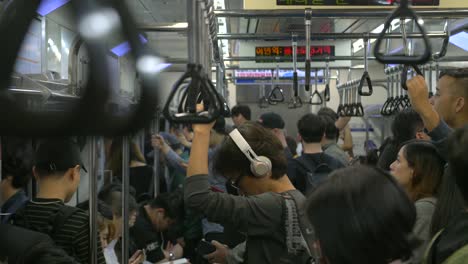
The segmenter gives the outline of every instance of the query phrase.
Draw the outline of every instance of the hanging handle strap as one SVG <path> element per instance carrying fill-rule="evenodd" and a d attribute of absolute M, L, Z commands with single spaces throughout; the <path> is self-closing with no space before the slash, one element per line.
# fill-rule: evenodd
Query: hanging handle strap
<path fill-rule="evenodd" d="M 378 61 L 384 64 L 408 64 L 413 65 L 420 64 L 424 64 L 430 60 L 432 54 L 430 41 L 427 35 L 426 31 L 423 26 L 420 22 L 419 18 L 415 12 L 409 7 L 408 0 L 402 0 L 399 7 L 386 19 L 383 30 L 380 33 L 376 41 L 374 49 L 374 55 Z M 413 20 L 423 36 L 424 48 L 423 53 L 417 56 L 399 55 L 385 55 L 380 52 L 383 41 L 385 37 L 386 32 L 390 29 L 392 25 L 392 21 L 398 18 L 409 18 Z"/>
<path fill-rule="evenodd" d="M 422 72 L 417 65 L 404 65 L 403 68 L 401 76 L 401 85 L 402 89 L 406 90 L 408 89 L 406 83 L 407 82 L 408 74 L 409 67 L 412 67 L 418 75 L 424 76 Z"/>
<path fill-rule="evenodd" d="M 316 90 L 312 93 L 312 94 L 310 98 L 309 104 L 310 103 L 312 105 L 322 105 L 323 103 L 323 99 L 320 93 Z"/>

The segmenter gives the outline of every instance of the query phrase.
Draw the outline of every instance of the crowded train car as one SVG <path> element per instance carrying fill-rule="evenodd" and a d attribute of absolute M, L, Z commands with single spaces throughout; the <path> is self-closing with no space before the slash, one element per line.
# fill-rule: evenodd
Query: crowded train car
<path fill-rule="evenodd" d="M 460 0 L 0 0 L 0 162 L 0 264 L 88 263 L 93 264 L 185 264 L 468 264 L 468 1 Z"/>

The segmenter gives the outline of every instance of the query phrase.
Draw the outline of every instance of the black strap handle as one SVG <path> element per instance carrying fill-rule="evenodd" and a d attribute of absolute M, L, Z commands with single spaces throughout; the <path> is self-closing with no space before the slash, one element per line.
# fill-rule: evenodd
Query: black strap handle
<path fill-rule="evenodd" d="M 323 99 L 320 93 L 316 90 L 312 93 L 312 94 L 310 98 L 309 104 L 310 103 L 312 105 L 322 105 L 323 103 Z M 317 101 L 313 99 L 318 98 L 318 101 Z"/>
<path fill-rule="evenodd" d="M 325 101 L 328 102 L 331 100 L 330 91 L 330 87 L 328 83 L 325 86 L 324 95 Z"/>
<path fill-rule="evenodd" d="M 176 82 L 169 96 L 163 111 L 164 116 L 170 121 L 177 123 L 210 123 L 216 120 L 221 114 L 226 115 L 228 109 L 224 109 L 225 106 L 211 81 L 206 74 L 203 74 L 203 70 L 201 65 L 188 64 L 186 73 Z M 190 78 L 190 82 L 187 88 L 185 99 L 181 102 L 177 113 L 173 113 L 168 109 L 175 95 L 185 81 Z M 196 105 L 203 101 L 205 110 L 201 112 L 197 112 Z"/>
<path fill-rule="evenodd" d="M 366 71 L 365 71 L 362 76 L 358 87 L 358 94 L 361 96 L 371 96 L 373 93 L 373 89 L 372 84 L 369 73 Z M 363 91 L 363 86 L 364 88 L 365 83 L 367 83 L 368 90 L 367 92 Z"/>
<path fill-rule="evenodd" d="M 420 64 L 424 64 L 430 60 L 432 54 L 430 41 L 424 28 L 421 24 L 419 18 L 415 12 L 410 8 L 408 4 L 408 0 L 402 0 L 399 7 L 387 18 L 384 24 L 384 28 L 379 35 L 376 41 L 374 49 L 374 55 L 378 61 L 384 64 L 408 64 L 413 65 Z M 415 21 L 415 23 L 423 36 L 423 40 L 425 48 L 423 54 L 416 56 L 394 55 L 385 55 L 380 52 L 381 48 L 386 32 L 391 28 L 391 24 L 393 20 L 399 18 L 410 18 Z"/>
<path fill-rule="evenodd" d="M 268 108 L 269 104 L 267 99 L 265 98 L 267 97 L 261 97 L 259 100 L 259 104 L 258 102 L 259 108 Z"/>
<path fill-rule="evenodd" d="M 269 98 L 268 96 L 268 101 L 270 104 L 274 104 L 281 103 L 285 101 L 285 99 L 283 91 L 279 86 L 275 86 L 271 92 L 270 93 Z"/>
<path fill-rule="evenodd" d="M 298 97 L 298 74 L 295 70 L 295 72 L 293 72 L 293 88 L 294 96 L 297 97 Z"/>
<path fill-rule="evenodd" d="M 359 117 L 363 117 L 364 115 L 364 111 L 362 103 L 358 102 L 360 103 L 356 103 L 355 108 L 356 109 L 355 112 L 355 116 Z"/>
<path fill-rule="evenodd" d="M 444 29 L 446 36 L 443 41 L 443 43 L 440 51 L 434 54 L 433 57 L 436 60 L 438 60 L 442 58 L 446 55 L 450 38 L 450 32 L 448 22 L 448 20 L 445 21 Z"/>
<path fill-rule="evenodd" d="M 412 67 L 418 75 L 424 76 L 422 72 L 417 65 L 404 65 L 401 76 L 401 87 L 405 90 L 407 90 L 408 89 L 406 84 L 408 76 L 408 73 L 409 67 Z"/>
<path fill-rule="evenodd" d="M 306 91 L 310 91 L 310 84 L 311 80 L 310 76 L 311 72 L 311 62 L 310 60 L 306 60 L 305 69 L 305 89 Z"/>
<path fill-rule="evenodd" d="M 303 105 L 302 99 L 299 97 L 294 97 L 292 98 L 291 99 L 289 103 L 288 106 L 289 109 L 301 108 Z"/>

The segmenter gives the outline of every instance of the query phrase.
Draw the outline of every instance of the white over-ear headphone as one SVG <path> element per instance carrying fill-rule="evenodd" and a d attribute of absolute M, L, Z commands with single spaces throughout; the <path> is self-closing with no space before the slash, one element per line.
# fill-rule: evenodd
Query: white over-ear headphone
<path fill-rule="evenodd" d="M 249 160 L 251 164 L 250 167 L 251 172 L 257 177 L 265 177 L 272 169 L 272 164 L 269 158 L 262 156 L 258 156 L 237 129 L 234 129 L 229 135 L 234 142 Z"/>

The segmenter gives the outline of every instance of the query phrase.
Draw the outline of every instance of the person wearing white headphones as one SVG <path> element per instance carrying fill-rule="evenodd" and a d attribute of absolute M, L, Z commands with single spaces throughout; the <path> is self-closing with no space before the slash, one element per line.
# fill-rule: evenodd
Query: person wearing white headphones
<path fill-rule="evenodd" d="M 223 224 L 229 224 L 246 235 L 246 249 L 243 258 L 245 263 L 306 263 L 309 258 L 308 248 L 299 226 L 299 213 L 297 209 L 305 198 L 300 192 L 295 189 L 286 174 L 287 164 L 282 145 L 276 136 L 270 131 L 264 128 L 259 124 L 247 122 L 231 132 L 221 145 L 214 159 L 214 169 L 221 175 L 225 176 L 239 191 L 244 196 L 238 196 L 221 193 L 212 192 L 209 187 L 208 176 L 208 153 L 210 134 L 213 124 L 193 124 L 194 135 L 187 173 L 185 189 L 185 203 L 187 207 L 203 214 L 211 221 Z M 207 256 L 209 263 L 220 263 L 213 253 Z"/>

